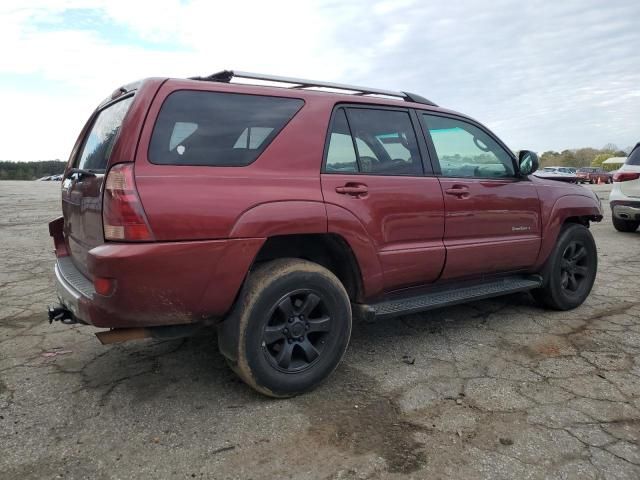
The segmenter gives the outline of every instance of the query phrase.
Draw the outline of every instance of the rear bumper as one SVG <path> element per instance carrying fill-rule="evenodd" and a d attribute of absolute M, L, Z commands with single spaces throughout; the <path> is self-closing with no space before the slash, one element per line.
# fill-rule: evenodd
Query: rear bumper
<path fill-rule="evenodd" d="M 80 273 L 69 256 L 59 257 L 55 266 L 56 288 L 60 302 L 72 312 L 76 320 L 99 327 L 110 328 L 123 328 L 173 325 L 199 322 L 206 318 L 222 318 L 231 307 L 255 256 L 265 239 L 246 239 L 138 244 L 126 244 L 108 243 L 90 250 L 88 256 L 87 266 L 91 276 L 111 279 L 116 286 L 110 296 L 98 295 L 93 286 L 92 281 Z"/>
<path fill-rule="evenodd" d="M 612 201 L 610 205 L 611 205 L 612 213 L 613 217 L 623 220 L 640 221 L 640 201 L 627 201 L 620 200 L 616 201 Z"/>
<path fill-rule="evenodd" d="M 73 264 L 69 256 L 58 258 L 54 268 L 56 293 L 61 304 L 65 306 L 72 314 L 74 319 L 84 323 L 88 323 L 86 307 L 90 301 L 95 291 L 91 292 L 84 289 L 82 283 L 87 284 L 94 290 L 89 280 L 85 278 L 85 282 L 79 281 L 82 275 Z"/>

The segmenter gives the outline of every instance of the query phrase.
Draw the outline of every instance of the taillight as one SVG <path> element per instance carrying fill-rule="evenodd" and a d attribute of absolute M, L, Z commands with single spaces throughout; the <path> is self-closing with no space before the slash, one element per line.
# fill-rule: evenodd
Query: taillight
<path fill-rule="evenodd" d="M 153 236 L 136 189 L 134 177 L 133 163 L 116 164 L 109 170 L 105 184 L 103 207 L 103 223 L 105 240 L 136 241 L 145 241 L 152 240 Z"/>
<path fill-rule="evenodd" d="M 640 172 L 616 172 L 613 176 L 613 181 L 616 182 L 623 182 L 632 180 L 636 180 L 640 178 Z"/>

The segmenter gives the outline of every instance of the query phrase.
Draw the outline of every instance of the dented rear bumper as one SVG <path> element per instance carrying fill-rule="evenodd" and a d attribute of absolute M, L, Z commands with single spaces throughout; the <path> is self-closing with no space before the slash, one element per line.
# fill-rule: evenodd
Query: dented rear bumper
<path fill-rule="evenodd" d="M 87 259 L 87 269 L 92 278 L 110 279 L 114 287 L 108 296 L 96 292 L 91 279 L 83 275 L 68 255 L 58 258 L 55 266 L 56 290 L 61 304 L 71 311 L 77 321 L 105 328 L 124 328 L 175 325 L 201 322 L 204 318 L 222 318 L 231 307 L 256 254 L 265 239 L 246 239 L 128 244 L 120 243 L 106 243 L 89 251 Z"/>

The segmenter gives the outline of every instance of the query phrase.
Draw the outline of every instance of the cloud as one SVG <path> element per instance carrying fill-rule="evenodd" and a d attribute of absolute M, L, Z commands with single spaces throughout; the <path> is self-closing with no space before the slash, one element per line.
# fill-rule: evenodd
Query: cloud
<path fill-rule="evenodd" d="M 52 6 L 50 1 L 24 0 L 0 5 L 2 60 L 0 64 L 0 100 L 10 114 L 0 118 L 0 128 L 10 140 L 0 147 L 0 158 L 22 159 L 65 158 L 91 109 L 118 85 L 147 76 L 192 76 L 229 68 L 327 80 L 417 92 L 442 105 L 469 114 L 489 126 L 513 148 L 560 149 L 613 142 L 624 148 L 640 139 L 640 33 L 636 22 L 640 15 L 640 3 L 627 1 L 531 1 L 524 4 L 502 0 L 483 5 L 471 0 L 423 2 L 417 1 L 244 1 L 227 2 L 160 0 L 151 3 L 116 0 L 62 0 Z"/>

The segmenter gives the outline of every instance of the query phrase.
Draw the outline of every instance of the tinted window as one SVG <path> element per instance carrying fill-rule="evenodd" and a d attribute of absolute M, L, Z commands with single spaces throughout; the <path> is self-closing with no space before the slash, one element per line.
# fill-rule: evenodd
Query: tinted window
<path fill-rule="evenodd" d="M 640 143 L 639 145 L 638 143 L 629 155 L 625 163 L 628 165 L 640 165 Z"/>
<path fill-rule="evenodd" d="M 105 170 L 123 119 L 133 100 L 133 97 L 128 97 L 106 108 L 99 113 L 94 122 L 85 139 L 83 147 L 76 160 L 74 166 L 78 168 L 93 170 Z"/>
<path fill-rule="evenodd" d="M 335 114 L 330 134 L 329 145 L 327 153 L 326 172 L 358 172 L 355 150 L 344 110 L 340 109 Z"/>
<path fill-rule="evenodd" d="M 356 140 L 356 151 L 360 173 L 368 173 L 388 175 L 422 175 L 422 165 L 417 141 L 409 113 L 392 110 L 377 110 L 365 108 L 349 108 L 347 112 L 352 135 Z"/>
<path fill-rule="evenodd" d="M 264 150 L 278 133 L 303 105 L 303 101 L 298 99 L 213 92 L 189 91 L 179 91 L 171 94 L 165 101 L 160 111 L 152 136 L 149 151 L 149 158 L 152 163 L 178 165 L 239 166 L 247 165 L 257 159 Z"/>
<path fill-rule="evenodd" d="M 356 141 L 355 145 L 360 173 L 395 175 L 417 175 L 422 174 L 422 168 L 420 156 L 414 131 L 408 112 L 400 111 L 353 108 L 347 110 L 351 132 Z"/>
<path fill-rule="evenodd" d="M 458 177 L 501 178 L 514 176 L 515 172 L 512 157 L 494 140 L 486 133 L 477 127 L 468 123 L 454 119 L 430 115 L 422 115 L 434 145 L 443 176 Z"/>

